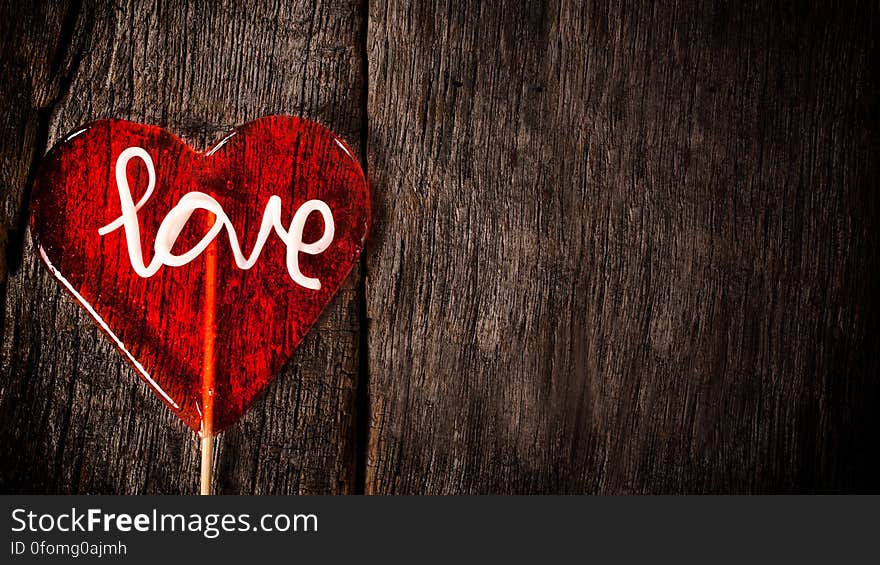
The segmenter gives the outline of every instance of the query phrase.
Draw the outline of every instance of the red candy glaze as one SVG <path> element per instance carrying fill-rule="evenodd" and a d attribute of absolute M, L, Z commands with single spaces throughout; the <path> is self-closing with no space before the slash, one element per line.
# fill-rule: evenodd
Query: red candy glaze
<path fill-rule="evenodd" d="M 202 388 L 206 359 L 213 359 L 213 429 L 216 434 L 236 421 L 286 362 L 349 273 L 362 250 L 370 219 L 369 189 L 359 164 L 345 144 L 319 124 L 291 117 L 265 117 L 241 127 L 208 152 L 196 152 L 179 139 L 161 128 L 117 120 L 102 120 L 68 136 L 46 156 L 36 177 L 31 228 L 45 260 L 55 275 L 91 313 L 155 392 L 194 430 L 202 428 Z M 198 190 L 218 200 L 231 222 L 245 257 L 253 250 L 269 197 L 280 196 L 282 225 L 289 226 L 296 210 L 308 200 L 319 199 L 330 207 L 335 227 L 333 241 L 319 254 L 297 253 L 303 276 L 320 279 L 321 288 L 315 291 L 295 283 L 286 267 L 287 244 L 272 230 L 253 268 L 242 270 L 235 262 L 225 228 L 207 250 L 183 266 L 161 266 L 154 276 L 142 278 L 133 269 L 124 228 L 100 236 L 98 230 L 122 215 L 115 173 L 116 158 L 128 147 L 144 148 L 155 164 L 155 191 L 137 214 L 144 264 L 153 259 L 156 234 L 163 219 L 185 194 Z M 181 255 L 195 246 L 213 224 L 216 216 L 200 209 L 187 222 L 171 252 Z M 205 355 L 211 319 L 206 310 L 206 261 L 216 256 L 213 355 Z M 133 158 L 127 166 L 127 177 L 134 203 L 140 200 L 149 184 L 145 162 Z M 326 228 L 319 212 L 307 216 L 302 240 L 309 244 L 319 239 Z"/>

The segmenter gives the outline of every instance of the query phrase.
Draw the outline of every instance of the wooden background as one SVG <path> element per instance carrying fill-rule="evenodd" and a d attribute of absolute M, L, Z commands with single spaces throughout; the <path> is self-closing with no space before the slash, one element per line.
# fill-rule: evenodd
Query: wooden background
<path fill-rule="evenodd" d="M 880 324 L 878 50 L 880 11 L 876 2 L 845 8 L 782 8 L 773 3 L 646 2 L 624 8 L 613 2 L 480 2 L 473 0 L 316 0 L 192 3 L 131 1 L 35 5 L 3 0 L 0 95 L 0 268 L 3 338 L 0 365 L 0 493 L 192 493 L 197 491 L 198 441 L 142 384 L 91 322 L 38 262 L 26 225 L 32 173 L 44 152 L 75 126 L 104 116 L 160 124 L 202 149 L 236 125 L 272 112 L 319 120 L 348 140 L 362 157 L 374 194 L 376 225 L 367 256 L 281 375 L 241 423 L 222 436 L 216 456 L 215 488 L 219 493 L 625 493 L 859 491 L 880 489 Z"/>

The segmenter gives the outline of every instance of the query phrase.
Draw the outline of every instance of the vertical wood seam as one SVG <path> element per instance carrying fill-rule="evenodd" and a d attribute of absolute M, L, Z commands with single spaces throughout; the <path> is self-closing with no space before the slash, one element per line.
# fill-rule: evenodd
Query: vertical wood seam
<path fill-rule="evenodd" d="M 366 478 L 367 454 L 370 436 L 369 360 L 369 347 L 368 324 L 366 301 L 366 283 L 367 269 L 366 250 L 360 255 L 359 266 L 360 276 L 357 287 L 357 295 L 359 330 L 358 365 L 358 380 L 356 390 L 355 449 L 355 481 L 354 490 L 355 494 L 366 494 Z M 369 25 L 369 0 L 361 0 L 360 15 L 362 23 L 362 35 L 360 44 L 361 54 L 361 74 L 363 82 L 361 90 L 361 116 L 360 139 L 361 165 L 372 197 L 370 181 L 368 153 L 369 129 L 368 101 L 369 93 L 369 66 L 368 55 Z"/>
<path fill-rule="evenodd" d="M 69 69 L 59 77 L 56 94 L 42 107 L 34 108 L 37 122 L 36 132 L 29 168 L 18 207 L 19 213 L 16 226 L 9 231 L 5 255 L 5 271 L 0 279 L 5 282 L 7 275 L 17 271 L 22 263 L 25 234 L 29 217 L 30 196 L 37 168 L 48 146 L 52 117 L 57 107 L 66 97 L 77 73 L 84 49 L 78 49 L 73 53 Z M 65 16 L 59 40 L 59 47 L 51 63 L 50 77 L 54 77 L 59 72 L 69 53 L 69 49 L 79 16 L 82 12 L 81 2 Z M 3 295 L 5 299 L 5 283 Z"/>

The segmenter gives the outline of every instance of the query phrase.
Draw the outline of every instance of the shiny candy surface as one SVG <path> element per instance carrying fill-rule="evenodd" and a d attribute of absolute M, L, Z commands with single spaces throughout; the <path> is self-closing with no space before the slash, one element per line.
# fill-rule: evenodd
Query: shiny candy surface
<path fill-rule="evenodd" d="M 44 158 L 34 184 L 31 226 L 41 257 L 62 285 L 80 302 L 153 390 L 195 431 L 203 430 L 205 413 L 211 415 L 209 428 L 216 434 L 235 422 L 285 363 L 345 279 L 362 251 L 370 220 L 369 190 L 359 163 L 345 143 L 321 125 L 291 117 L 272 116 L 247 123 L 205 152 L 197 152 L 163 128 L 116 120 L 103 120 L 71 133 Z"/>

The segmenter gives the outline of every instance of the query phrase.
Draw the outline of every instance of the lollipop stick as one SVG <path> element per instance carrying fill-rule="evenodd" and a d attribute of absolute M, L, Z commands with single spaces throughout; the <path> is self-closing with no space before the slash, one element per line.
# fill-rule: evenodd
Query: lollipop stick
<path fill-rule="evenodd" d="M 213 436 L 208 435 L 201 438 L 201 466 L 200 489 L 200 495 L 212 495 L 212 473 L 213 451 Z"/>
<path fill-rule="evenodd" d="M 204 339 L 204 349 L 202 389 L 202 401 L 201 462 L 200 495 L 210 495 L 212 491 L 213 439 L 214 374 L 215 362 L 214 354 L 215 332 L 215 321 L 216 261 L 216 247 L 214 243 L 208 246 L 206 255 Z"/>

